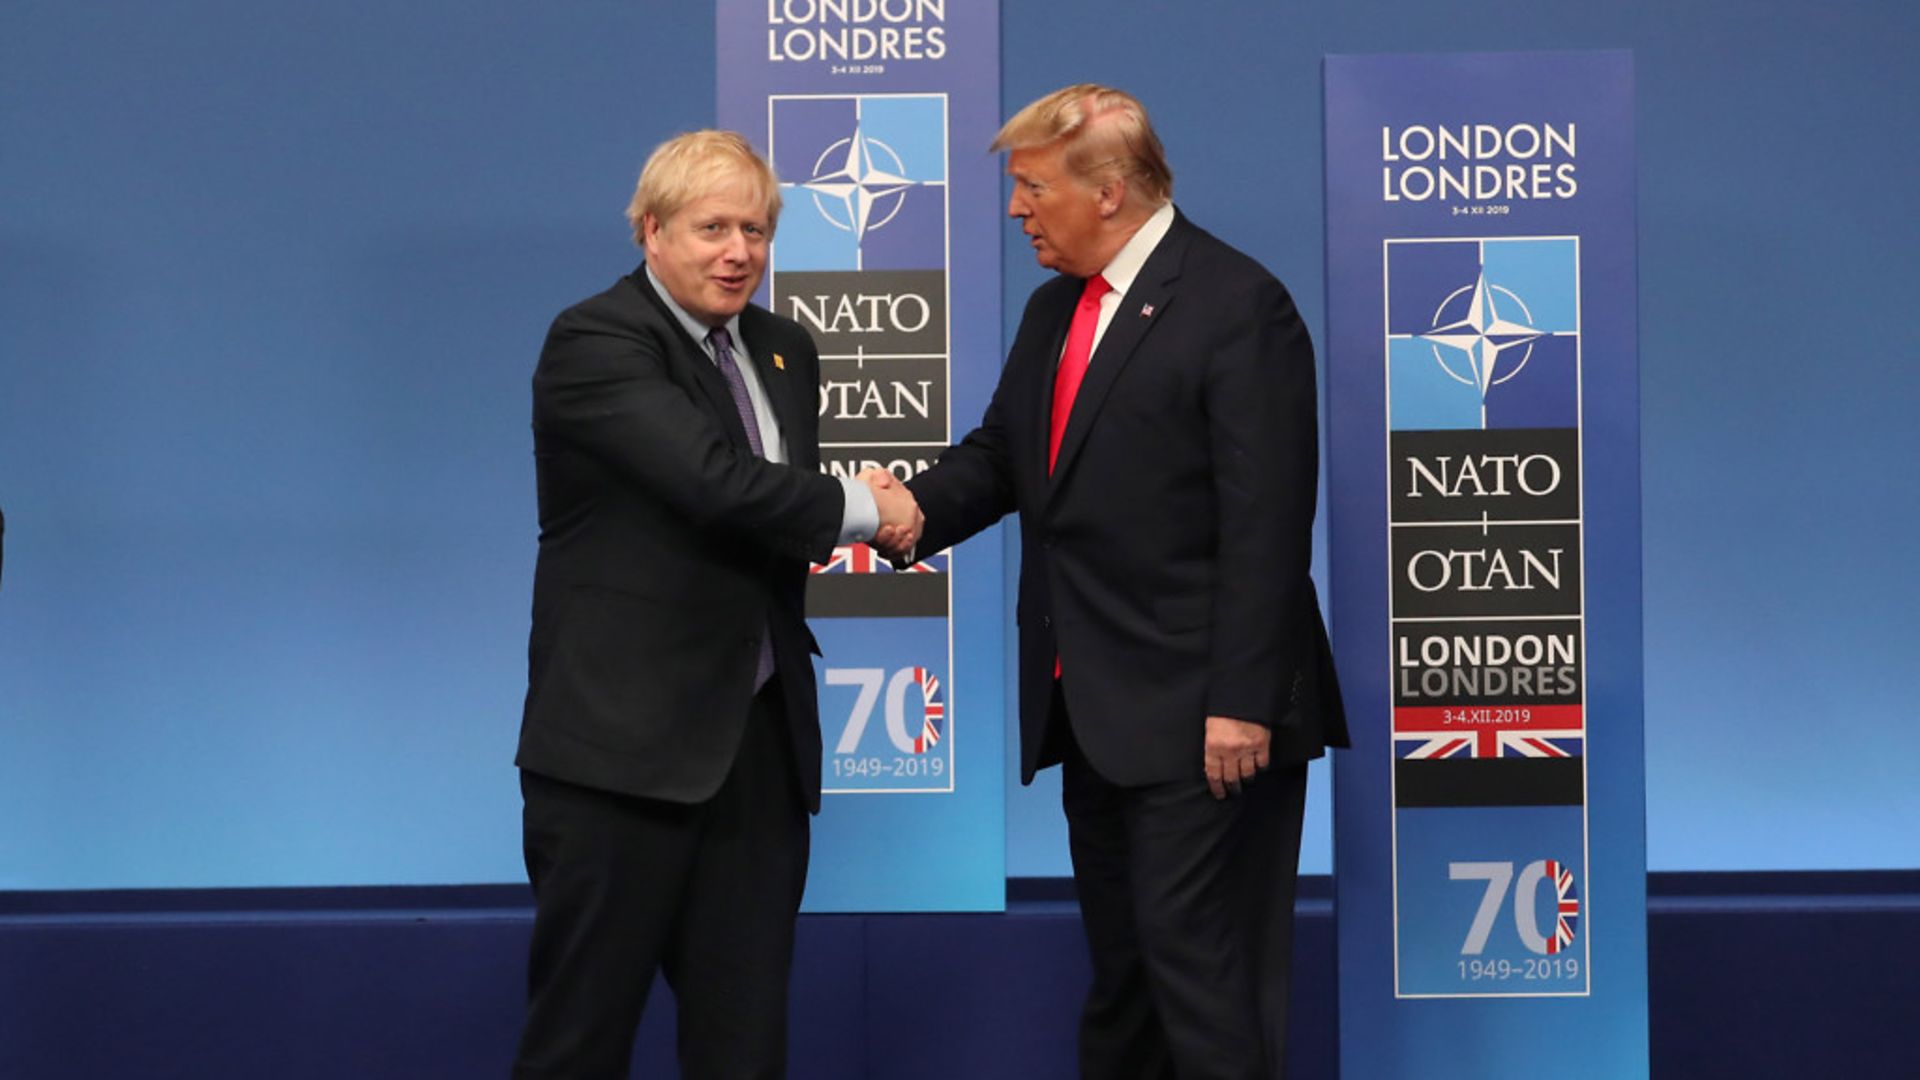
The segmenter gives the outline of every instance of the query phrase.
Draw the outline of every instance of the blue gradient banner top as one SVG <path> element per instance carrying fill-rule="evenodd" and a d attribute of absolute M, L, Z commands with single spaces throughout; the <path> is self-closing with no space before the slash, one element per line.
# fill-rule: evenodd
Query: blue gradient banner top
<path fill-rule="evenodd" d="M 821 353 L 820 431 L 823 469 L 843 477 L 877 466 L 909 479 L 979 420 L 1000 367 L 999 161 L 985 150 L 998 128 L 998 5 L 949 4 L 944 0 L 723 0 L 717 5 L 718 123 L 752 138 L 779 173 L 784 203 L 759 303 L 802 324 Z M 1004 623 L 1002 551 L 997 530 L 896 573 L 863 544 L 843 547 L 813 572 L 808 617 L 825 655 L 819 663 L 825 805 L 816 821 L 806 911 L 998 910 L 1004 907 Z"/>
<path fill-rule="evenodd" d="M 1330 524 L 1334 636 L 1356 744 L 1335 761 L 1342 1074 L 1372 1078 L 1489 1080 L 1540 1075 L 1611 1080 L 1647 1075 L 1644 783 L 1632 62 L 1627 53 L 1332 57 L 1325 62 Z"/>

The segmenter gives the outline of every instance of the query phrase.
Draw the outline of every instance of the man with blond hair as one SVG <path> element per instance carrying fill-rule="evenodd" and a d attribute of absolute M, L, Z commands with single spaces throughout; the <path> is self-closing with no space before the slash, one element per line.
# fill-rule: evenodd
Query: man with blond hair
<path fill-rule="evenodd" d="M 551 325 L 533 381 L 533 429 L 540 525 L 525 706 L 519 743 L 525 860 L 537 903 L 529 966 L 529 1006 L 513 1073 L 518 1078 L 624 1078 L 652 979 L 661 971 L 676 995 L 682 1076 L 761 1078 L 784 1076 L 788 983 L 794 928 L 809 857 L 809 813 L 819 808 L 821 740 L 803 599 L 809 561 L 825 561 L 836 544 L 875 538 L 910 544 L 915 511 L 904 489 L 885 480 L 838 481 L 819 473 L 817 349 L 802 328 L 749 302 L 762 280 L 781 201 L 771 169 L 738 134 L 702 130 L 664 142 L 646 163 L 627 215 L 646 261 L 607 290 L 564 311 Z"/>
<path fill-rule="evenodd" d="M 1308 760 L 1346 741 L 1344 718 L 1309 565 L 1317 478 L 1316 379 L 1309 335 L 1285 287 L 1254 261 L 1189 222 L 1171 203 L 1172 173 L 1142 105 L 1119 90 L 1079 84 L 1033 102 L 1005 124 L 992 148 L 1009 152 L 1010 206 L 1041 265 L 1060 274 L 1032 294 L 982 424 L 909 484 L 927 519 L 918 551 L 940 550 L 1018 510 L 1023 550 L 1018 607 L 1022 779 L 1059 763 L 1076 886 L 1095 971 L 1079 1029 L 1082 1075 L 1091 1078 L 1261 1078 L 1282 1075 L 1296 867 Z"/>

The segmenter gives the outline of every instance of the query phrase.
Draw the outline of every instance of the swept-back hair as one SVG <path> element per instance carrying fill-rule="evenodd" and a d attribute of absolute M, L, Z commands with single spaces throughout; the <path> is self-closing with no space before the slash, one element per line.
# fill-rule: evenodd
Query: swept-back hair
<path fill-rule="evenodd" d="M 1148 206 L 1157 207 L 1171 199 L 1173 179 L 1163 148 L 1140 101 L 1126 92 L 1095 84 L 1077 84 L 1054 92 L 1027 105 L 1005 123 L 989 149 L 995 152 L 1061 143 L 1069 172 L 1084 182 L 1098 184 L 1114 178 L 1125 178 Z"/>

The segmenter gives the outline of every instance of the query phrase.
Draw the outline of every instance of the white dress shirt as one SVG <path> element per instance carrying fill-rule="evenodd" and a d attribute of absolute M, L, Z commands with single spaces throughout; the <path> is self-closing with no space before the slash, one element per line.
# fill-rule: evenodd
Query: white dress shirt
<path fill-rule="evenodd" d="M 1100 273 L 1111 289 L 1100 298 L 1100 311 L 1096 325 L 1089 362 L 1113 319 L 1126 292 L 1137 277 L 1145 262 L 1170 229 L 1175 217 L 1174 205 L 1170 201 L 1153 212 Z"/>

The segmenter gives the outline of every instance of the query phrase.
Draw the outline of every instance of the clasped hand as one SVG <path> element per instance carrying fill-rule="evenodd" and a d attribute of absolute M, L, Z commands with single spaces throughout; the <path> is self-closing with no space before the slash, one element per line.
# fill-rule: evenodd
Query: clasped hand
<path fill-rule="evenodd" d="M 890 471 L 873 467 L 858 474 L 857 479 L 867 484 L 873 495 L 879 512 L 880 527 L 869 544 L 891 559 L 907 559 L 917 546 L 926 521 L 912 493 Z"/>

